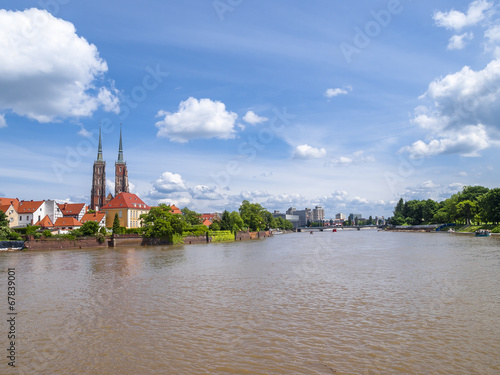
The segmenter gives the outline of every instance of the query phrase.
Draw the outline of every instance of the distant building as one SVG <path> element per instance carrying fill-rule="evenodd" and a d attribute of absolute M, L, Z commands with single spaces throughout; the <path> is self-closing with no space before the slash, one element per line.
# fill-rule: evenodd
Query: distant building
<path fill-rule="evenodd" d="M 53 226 L 53 229 L 57 229 L 58 233 L 63 234 L 69 233 L 72 230 L 80 228 L 82 225 L 82 223 L 73 217 L 61 217 L 56 220 L 56 221 Z"/>
<path fill-rule="evenodd" d="M 18 225 L 18 220 L 19 216 L 16 209 L 15 208 L 13 203 L 3 204 L 2 205 L 0 201 L 0 211 L 4 212 L 7 218 L 9 228 L 17 227 Z"/>
<path fill-rule="evenodd" d="M 221 220 L 221 214 L 220 214 L 216 212 L 214 213 L 205 213 L 201 214 L 201 216 L 200 221 L 203 222 L 206 220 L 210 221 L 212 223 L 217 220 Z"/>
<path fill-rule="evenodd" d="M 137 228 L 141 227 L 141 222 L 140 215 L 148 213 L 151 207 L 144 203 L 137 195 L 131 193 L 121 192 L 107 204 L 103 206 L 101 211 L 106 214 L 106 227 L 112 227 L 115 215 L 118 214 L 120 222 L 120 226 L 128 228 Z"/>
<path fill-rule="evenodd" d="M 338 220 L 345 220 L 346 218 L 345 214 L 343 213 L 337 213 L 335 218 Z"/>
<path fill-rule="evenodd" d="M 312 211 L 312 222 L 323 222 L 325 219 L 325 213 L 324 209 L 320 206 L 316 206 Z"/>
<path fill-rule="evenodd" d="M 298 215 L 294 215 L 284 214 L 279 213 L 279 211 L 273 213 L 273 217 L 275 218 L 279 218 L 281 217 L 282 219 L 290 221 L 292 224 L 294 229 L 298 229 L 296 228 L 300 227 L 300 219 Z"/>
<path fill-rule="evenodd" d="M 349 220 L 352 222 L 358 221 L 362 219 L 362 214 L 360 214 L 350 213 L 349 216 Z"/>

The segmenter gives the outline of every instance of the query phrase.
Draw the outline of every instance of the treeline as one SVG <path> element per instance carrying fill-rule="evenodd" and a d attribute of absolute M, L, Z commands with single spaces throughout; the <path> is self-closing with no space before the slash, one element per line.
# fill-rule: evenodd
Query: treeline
<path fill-rule="evenodd" d="M 255 231 L 268 230 L 272 228 L 287 229 L 293 229 L 292 223 L 281 218 L 275 219 L 271 213 L 257 203 L 251 203 L 244 199 L 238 211 L 228 212 L 227 210 L 223 212 L 220 220 L 216 220 L 211 224 L 209 228 L 200 223 L 200 214 L 187 208 L 181 209 L 183 215 L 172 214 L 170 206 L 161 203 L 158 207 L 152 207 L 149 213 L 141 215 L 142 225 L 140 229 L 145 237 L 158 238 L 166 238 L 174 242 L 179 237 L 189 235 L 193 235 L 197 236 L 202 235 L 208 231 L 229 231 L 233 233 L 244 230 Z"/>
<path fill-rule="evenodd" d="M 394 225 L 411 225 L 447 223 L 468 224 L 474 223 L 479 224 L 500 224 L 500 188 L 491 189 L 481 186 L 465 186 L 462 191 L 441 202 L 437 202 L 431 199 L 425 200 L 416 200 L 404 201 L 402 197 L 394 208 L 394 216 L 390 219 L 390 223 Z"/>

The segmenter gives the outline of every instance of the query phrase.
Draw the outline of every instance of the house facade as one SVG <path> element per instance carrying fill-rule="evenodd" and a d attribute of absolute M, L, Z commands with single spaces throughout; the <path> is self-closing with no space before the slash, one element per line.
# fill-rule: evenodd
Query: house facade
<path fill-rule="evenodd" d="M 107 204 L 103 206 L 101 211 L 105 213 L 106 217 L 106 227 L 111 228 L 116 214 L 119 217 L 120 226 L 128 228 L 140 228 L 142 220 L 140 219 L 140 215 L 148 213 L 151 207 L 144 203 L 137 195 L 131 193 L 121 192 Z"/>
<path fill-rule="evenodd" d="M 57 204 L 54 200 L 36 201 L 19 201 L 18 212 L 19 217 L 18 222 L 18 227 L 25 227 L 29 225 L 33 225 L 42 220 L 46 216 L 50 217 L 51 222 L 55 223 L 57 219 L 63 216 L 63 215 Z"/>
<path fill-rule="evenodd" d="M 86 213 L 88 209 L 88 208 L 84 203 L 80 203 L 72 204 L 65 203 L 63 204 L 58 204 L 58 206 L 62 213 L 63 217 L 73 217 L 80 221 Z"/>
<path fill-rule="evenodd" d="M 106 227 L 106 214 L 103 212 L 96 212 L 94 213 L 86 213 L 82 218 L 80 221 L 83 224 L 88 221 L 93 221 L 98 223 L 100 228 L 105 227 Z"/>
<path fill-rule="evenodd" d="M 17 227 L 18 225 L 18 214 L 12 203 L 9 204 L 1 205 L 0 206 L 0 211 L 3 211 L 7 217 L 8 223 L 9 228 Z"/>

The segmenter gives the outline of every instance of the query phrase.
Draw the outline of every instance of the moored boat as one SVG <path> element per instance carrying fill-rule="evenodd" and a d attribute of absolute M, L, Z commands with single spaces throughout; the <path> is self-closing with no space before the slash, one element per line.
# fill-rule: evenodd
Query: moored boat
<path fill-rule="evenodd" d="M 475 232 L 475 236 L 478 237 L 487 237 L 491 235 L 491 231 L 489 230 L 484 229 L 480 229 Z"/>

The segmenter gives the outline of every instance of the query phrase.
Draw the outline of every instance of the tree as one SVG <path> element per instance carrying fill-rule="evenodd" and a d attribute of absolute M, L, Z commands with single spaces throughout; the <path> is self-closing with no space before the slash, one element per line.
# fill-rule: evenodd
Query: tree
<path fill-rule="evenodd" d="M 478 201 L 480 197 L 487 193 L 488 193 L 489 189 L 485 187 L 481 186 L 464 186 L 462 192 L 459 193 L 459 201 L 463 201 L 468 200 L 474 202 Z"/>
<path fill-rule="evenodd" d="M 467 225 L 470 225 L 471 220 L 476 214 L 477 210 L 477 206 L 476 202 L 473 202 L 469 200 L 465 200 L 460 202 L 459 202 L 457 206 L 457 218 L 462 219 L 464 219 Z"/>
<path fill-rule="evenodd" d="M 221 227 L 218 221 L 214 221 L 209 227 L 209 229 L 213 231 L 217 231 L 221 230 Z"/>
<path fill-rule="evenodd" d="M 500 188 L 492 189 L 485 194 L 480 201 L 479 204 L 482 219 L 486 222 L 497 224 L 500 222 Z"/>
<path fill-rule="evenodd" d="M 99 229 L 99 225 L 97 222 L 88 220 L 84 223 L 80 229 L 81 235 L 84 236 L 94 236 L 98 233 Z"/>
<path fill-rule="evenodd" d="M 405 205 L 403 198 L 400 198 L 400 199 L 395 207 L 394 212 L 393 212 L 395 217 L 399 215 L 400 216 L 404 215 L 403 214 L 404 205 Z"/>
<path fill-rule="evenodd" d="M 8 223 L 9 224 L 7 215 L 1 210 L 0 211 L 0 227 L 8 227 Z"/>
<path fill-rule="evenodd" d="M 266 224 L 263 215 L 263 211 L 266 211 L 261 205 L 257 203 L 253 204 L 246 200 L 244 200 L 241 205 L 239 209 L 240 215 L 244 222 L 244 225 L 248 227 L 252 231 L 258 231 L 265 228 Z"/>
<path fill-rule="evenodd" d="M 227 210 L 223 210 L 225 211 L 222 213 L 222 217 L 220 223 L 220 230 L 232 230 L 232 228 L 230 214 Z"/>
<path fill-rule="evenodd" d="M 190 225 L 196 225 L 200 224 L 200 214 L 194 211 L 190 210 L 186 207 L 184 207 L 181 211 L 183 214 L 184 219 L 187 224 Z"/>
<path fill-rule="evenodd" d="M 231 231 L 234 233 L 240 231 L 244 228 L 244 222 L 240 215 L 237 211 L 232 211 L 229 216 L 230 216 Z"/>
<path fill-rule="evenodd" d="M 118 213 L 115 213 L 112 230 L 113 234 L 119 234 L 121 231 L 120 226 L 120 222 L 119 218 Z"/>
<path fill-rule="evenodd" d="M 158 207 L 154 207 L 146 214 L 141 215 L 143 225 L 142 228 L 144 236 L 150 238 L 161 238 L 166 239 L 170 242 L 173 242 L 173 238 L 175 234 L 182 235 L 183 230 L 187 227 L 186 223 L 180 215 L 172 214 L 170 206 L 161 203 Z"/>

